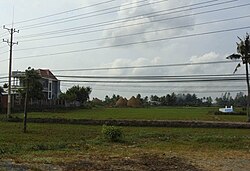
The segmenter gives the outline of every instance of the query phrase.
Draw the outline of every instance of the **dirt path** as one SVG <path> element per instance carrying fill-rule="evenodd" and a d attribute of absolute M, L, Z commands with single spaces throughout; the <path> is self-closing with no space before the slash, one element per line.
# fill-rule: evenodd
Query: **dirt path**
<path fill-rule="evenodd" d="M 11 160 L 0 161 L 0 170 L 7 171 L 28 171 L 33 170 L 50 171 L 96 171 L 249 171 L 250 165 L 250 159 L 248 154 L 244 154 L 235 152 L 229 153 L 222 153 L 220 157 L 219 153 L 212 155 L 207 155 L 203 153 L 195 153 L 172 155 L 174 156 L 169 156 L 162 154 L 155 155 L 149 154 L 141 154 L 137 156 L 130 157 L 110 156 L 83 156 L 79 159 L 72 162 L 52 164 L 34 163 L 16 163 Z"/>

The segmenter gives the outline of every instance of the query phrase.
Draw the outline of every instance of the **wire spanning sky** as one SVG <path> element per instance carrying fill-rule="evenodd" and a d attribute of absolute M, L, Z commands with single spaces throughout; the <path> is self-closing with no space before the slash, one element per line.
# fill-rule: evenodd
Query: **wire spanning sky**
<path fill-rule="evenodd" d="M 227 74 L 232 74 L 237 63 L 233 62 L 224 63 L 219 61 L 225 61 L 226 56 L 236 52 L 236 46 L 237 36 L 244 37 L 246 32 L 250 32 L 250 2 L 246 0 L 155 0 L 76 0 L 72 1 L 66 0 L 57 1 L 53 0 L 34 1 L 30 0 L 14 0 L 10 1 L 0 1 L 0 25 L 11 27 L 12 20 L 14 28 L 19 29 L 19 33 L 14 33 L 14 41 L 18 41 L 19 45 L 14 45 L 13 58 L 13 70 L 24 70 L 29 67 L 36 68 L 55 70 L 55 75 L 68 76 L 94 76 L 90 80 L 97 81 L 103 76 L 116 76 L 119 82 L 119 77 L 134 76 L 194 75 Z M 154 92 L 160 96 L 174 91 L 185 92 L 198 92 L 199 96 L 207 95 L 210 91 L 212 96 L 220 96 L 221 92 L 228 90 L 232 92 L 245 89 L 244 81 L 239 82 L 216 82 L 188 83 L 182 82 L 176 83 L 160 83 L 146 86 L 142 83 L 138 83 L 137 87 L 130 88 L 127 83 L 122 84 L 97 83 L 91 84 L 93 88 L 92 97 L 104 98 L 106 94 L 110 96 L 114 93 L 129 97 L 137 92 L 143 95 L 150 95 Z M 8 44 L 0 42 L 0 68 L 1 84 L 5 81 L 8 70 Z M 72 82 L 62 82 L 62 91 L 74 85 L 91 85 L 88 83 L 77 82 L 78 78 L 70 77 Z M 10 38 L 6 30 L 0 28 L 0 38 Z M 237 75 L 244 73 L 244 66 L 237 71 Z M 216 62 L 205 65 L 204 62 Z M 144 67 L 146 66 L 162 66 L 160 67 Z M 196 63 L 196 65 L 186 65 L 191 63 Z M 228 88 L 229 84 L 233 86 Z"/>

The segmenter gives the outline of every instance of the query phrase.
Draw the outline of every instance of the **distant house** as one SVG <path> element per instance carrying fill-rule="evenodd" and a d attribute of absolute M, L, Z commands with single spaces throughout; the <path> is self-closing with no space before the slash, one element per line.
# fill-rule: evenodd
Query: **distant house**
<path fill-rule="evenodd" d="M 59 98 L 60 92 L 61 94 L 60 87 L 60 82 L 53 74 L 50 70 L 46 69 L 38 69 L 37 71 L 38 73 L 41 77 L 40 81 L 43 87 L 43 89 L 44 97 L 49 100 Z M 12 74 L 13 81 L 13 85 L 12 86 L 13 90 L 17 90 L 19 88 L 24 88 L 23 85 L 24 85 L 21 78 L 23 78 L 25 74 L 25 72 L 17 71 L 13 71 Z"/>

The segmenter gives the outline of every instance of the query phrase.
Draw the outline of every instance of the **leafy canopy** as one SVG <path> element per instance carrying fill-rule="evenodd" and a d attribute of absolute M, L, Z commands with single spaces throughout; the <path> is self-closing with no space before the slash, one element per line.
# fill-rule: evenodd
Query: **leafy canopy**
<path fill-rule="evenodd" d="M 92 90 L 90 87 L 81 87 L 78 85 L 76 86 L 74 86 L 67 90 L 66 93 L 62 93 L 60 96 L 61 99 L 72 101 L 78 101 L 82 103 L 86 102 L 89 98 L 89 96 Z"/>
<path fill-rule="evenodd" d="M 26 91 L 28 88 L 28 99 L 40 99 L 44 98 L 44 95 L 42 91 L 43 91 L 43 87 L 40 81 L 41 77 L 36 70 L 32 69 L 29 67 L 25 72 L 25 76 L 22 78 L 20 80 L 25 88 L 24 89 L 20 89 L 19 91 L 21 94 L 22 98 L 26 97 L 25 96 Z"/>

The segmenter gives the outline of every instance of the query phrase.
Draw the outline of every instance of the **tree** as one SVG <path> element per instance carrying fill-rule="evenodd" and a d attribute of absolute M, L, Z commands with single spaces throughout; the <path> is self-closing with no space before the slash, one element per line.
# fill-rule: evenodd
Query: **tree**
<path fill-rule="evenodd" d="M 43 88 L 41 82 L 40 83 L 40 78 L 41 78 L 37 71 L 34 70 L 29 67 L 25 72 L 25 77 L 21 79 L 25 88 L 25 89 L 20 90 L 22 97 L 25 97 L 24 110 L 24 133 L 26 133 L 27 127 L 27 115 L 28 101 L 31 99 L 39 99 L 43 98 L 43 91 L 42 93 Z"/>
<path fill-rule="evenodd" d="M 233 103 L 233 98 L 231 96 L 229 92 L 225 92 L 220 98 L 217 98 L 215 99 L 217 104 L 218 105 L 222 107 L 226 106 L 230 106 L 233 105 L 234 101 Z"/>
<path fill-rule="evenodd" d="M 245 40 L 242 40 L 242 39 L 238 37 L 238 38 L 240 41 L 241 42 L 237 43 L 237 54 L 233 54 L 227 57 L 227 59 L 241 59 L 243 64 L 245 64 L 246 72 L 246 77 L 248 93 L 247 108 L 247 121 L 250 122 L 250 115 L 249 111 L 250 99 L 250 90 L 248 70 L 248 65 L 250 62 L 249 56 L 250 50 L 249 43 L 250 45 L 249 35 L 250 34 L 246 33 L 246 37 Z M 234 71 L 234 74 L 237 70 L 241 65 L 240 62 L 236 67 Z"/>
<path fill-rule="evenodd" d="M 20 80 L 25 88 L 26 89 L 20 89 L 18 90 L 21 95 L 22 99 L 24 99 L 26 94 L 27 89 L 28 91 L 28 100 L 39 100 L 44 98 L 43 89 L 43 87 L 40 81 L 41 77 L 36 70 L 32 69 L 29 67 L 25 72 L 25 77 L 21 78 Z"/>
<path fill-rule="evenodd" d="M 83 103 L 87 102 L 88 99 L 89 101 L 89 96 L 92 90 L 90 87 L 81 87 L 78 85 L 76 86 L 74 86 L 67 90 L 66 93 L 62 93 L 60 96 L 61 99 L 72 101 L 78 101 L 83 104 Z"/>
<path fill-rule="evenodd" d="M 0 93 L 3 93 L 4 91 L 3 87 L 0 86 Z"/>
<path fill-rule="evenodd" d="M 245 96 L 243 92 L 240 92 L 236 94 L 234 101 L 234 105 L 240 107 L 248 105 L 247 104 L 247 99 L 246 94 Z"/>
<path fill-rule="evenodd" d="M 6 82 L 3 86 L 3 88 L 8 88 L 8 84 Z"/>

